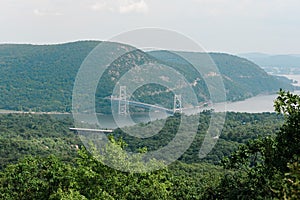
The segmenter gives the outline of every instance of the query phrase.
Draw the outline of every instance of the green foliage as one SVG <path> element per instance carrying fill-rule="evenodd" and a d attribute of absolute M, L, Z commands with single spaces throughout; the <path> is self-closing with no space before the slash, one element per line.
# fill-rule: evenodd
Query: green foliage
<path fill-rule="evenodd" d="M 71 99 L 73 86 L 77 72 L 83 60 L 88 54 L 99 42 L 91 41 L 87 41 L 83 42 L 77 42 L 65 44 L 53 45 L 24 45 L 10 44 L 0 45 L 0 104 L 0 109 L 30 111 L 47 111 L 70 112 L 71 108 Z"/>
<path fill-rule="evenodd" d="M 0 169 L 10 163 L 15 163 L 19 159 L 27 155 L 42 156 L 56 155 L 65 161 L 70 161 L 77 156 L 76 151 L 82 144 L 78 136 L 67 129 L 74 126 L 72 121 L 69 117 L 62 115 L 55 116 L 31 114 L 0 114 Z M 207 130 L 210 117 L 210 113 L 203 113 L 197 116 L 184 116 L 187 123 L 182 126 L 183 130 L 189 131 L 191 121 L 199 120 L 198 132 L 191 146 L 179 160 L 188 163 L 192 163 L 205 161 L 216 164 L 225 156 L 229 156 L 231 152 L 235 150 L 239 144 L 258 137 L 272 134 L 278 132 L 283 119 L 282 117 L 275 114 L 268 113 L 260 114 L 232 113 L 227 113 L 227 119 L 221 135 L 214 149 L 204 160 L 200 160 L 198 156 L 202 141 Z M 176 117 L 167 118 L 167 121 L 160 132 L 151 138 L 139 139 L 126 134 L 119 129 L 113 133 L 114 137 L 118 139 L 122 138 L 127 144 L 126 150 L 134 152 L 138 152 L 145 148 L 152 151 L 168 144 L 176 134 L 180 118 Z M 150 134 L 157 126 L 162 126 L 164 121 L 160 120 L 147 125 L 147 130 Z M 135 129 L 143 128 L 146 124 L 139 124 Z"/>
<path fill-rule="evenodd" d="M 150 199 L 168 199 L 169 194 L 168 189 L 171 185 L 166 176 L 167 170 L 156 171 L 151 173 L 140 173 L 124 172 L 118 171 L 103 164 L 99 160 L 98 156 L 94 157 L 84 151 L 80 151 L 80 156 L 78 160 L 78 176 L 80 181 L 79 185 L 79 191 L 83 194 L 89 199 L 94 198 L 94 191 L 105 191 L 105 193 L 98 194 L 101 196 L 106 193 L 110 195 L 116 199 L 142 199 L 143 197 L 147 197 Z M 111 158 L 117 162 L 124 162 L 123 158 L 118 157 L 116 158 Z M 86 185 L 90 185 L 90 187 L 86 187 Z M 138 159 L 136 163 L 140 162 Z"/>
<path fill-rule="evenodd" d="M 43 156 L 56 155 L 65 161 L 71 161 L 76 155 L 76 148 L 81 146 L 81 142 L 75 134 L 69 131 L 69 127 L 73 126 L 72 118 L 60 116 L 56 117 L 48 115 L 26 114 L 0 114 L 0 169 L 10 163 L 15 163 L 19 158 L 23 158 L 27 155 L 38 156 Z"/>
<path fill-rule="evenodd" d="M 147 196 L 147 199 L 169 199 L 169 189 L 172 184 L 168 181 L 167 170 L 156 171 L 151 173 L 139 173 L 137 174 L 129 172 L 127 173 L 118 171 L 103 164 L 96 158 L 83 149 L 79 153 L 76 165 L 65 164 L 53 156 L 46 158 L 34 158 L 30 157 L 25 159 L 14 165 L 8 166 L 0 175 L 0 195 L 1 199 L 143 199 Z"/>
<path fill-rule="evenodd" d="M 298 95 L 293 94 L 290 92 L 289 91 L 285 92 L 284 90 L 280 89 L 279 93 L 278 93 L 279 95 L 275 101 L 274 105 L 275 109 L 278 113 L 283 113 L 287 115 L 294 115 L 300 112 L 300 96 Z"/>
<path fill-rule="evenodd" d="M 47 199 L 54 193 L 59 190 L 67 190 L 71 186 L 75 179 L 72 174 L 72 167 L 59 161 L 56 157 L 52 156 L 46 158 L 37 158 L 29 157 L 18 163 L 17 164 L 8 166 L 5 171 L 0 174 L 0 195 L 1 199 Z"/>
<path fill-rule="evenodd" d="M 277 146 L 277 150 L 276 154 L 278 161 L 274 162 L 274 165 L 282 171 L 287 171 L 287 163 L 299 162 L 300 148 L 299 149 L 300 139 L 300 96 L 289 93 L 291 92 L 286 92 L 280 89 L 279 95 L 275 102 L 275 108 L 277 112 L 283 112 L 286 116 L 286 123 L 282 127 L 276 138 Z"/>
<path fill-rule="evenodd" d="M 87 198 L 82 195 L 77 191 L 75 191 L 71 189 L 67 191 L 66 192 L 61 189 L 57 189 L 59 190 L 55 193 L 51 195 L 49 199 L 52 200 L 87 200 Z"/>
<path fill-rule="evenodd" d="M 299 199 L 300 195 L 300 168 L 299 163 L 295 162 L 296 163 L 290 163 L 288 164 L 289 172 L 285 174 L 285 176 L 283 180 L 283 184 L 282 189 L 280 193 L 280 197 L 283 199 L 288 200 L 294 200 Z"/>
<path fill-rule="evenodd" d="M 221 177 L 225 171 L 221 167 L 206 163 L 200 163 L 186 164 L 178 161 L 169 166 L 169 170 L 172 176 L 171 180 L 173 184 L 171 191 L 172 197 L 175 199 L 207 199 L 205 195 L 207 190 L 210 190 L 212 185 L 218 185 Z"/>
<path fill-rule="evenodd" d="M 198 157 L 200 146 L 209 124 L 210 112 L 204 112 L 197 116 L 190 116 L 178 115 L 168 118 L 160 133 L 144 140 L 135 139 L 118 130 L 113 133 L 114 137 L 110 137 L 111 143 L 104 148 L 105 156 L 99 153 L 100 147 L 96 145 L 91 154 L 84 149 L 77 151 L 72 145 L 81 145 L 74 133 L 70 133 L 68 128 L 74 126 L 69 118 L 58 118 L 45 115 L 19 114 L 0 115 L 0 127 L 2 143 L 0 147 L 1 157 L 1 165 L 6 168 L 0 172 L 0 199 L 161 199 L 265 199 L 276 198 L 296 199 L 299 194 L 299 177 L 298 152 L 297 145 L 290 142 L 288 147 L 280 147 L 286 144 L 286 137 L 292 136 L 297 139 L 297 116 L 294 112 L 286 115 L 286 121 L 280 130 L 284 119 L 282 115 L 271 113 L 252 114 L 244 113 L 227 113 L 226 121 L 221 135 L 214 149 L 205 159 L 201 160 Z M 191 122 L 199 121 L 198 132 L 192 145 L 180 159 L 186 163 L 178 161 L 161 170 L 150 172 L 144 172 L 142 156 L 147 150 L 151 151 L 165 145 L 175 136 L 180 120 L 184 118 L 183 129 L 188 133 Z M 103 163 L 116 164 L 124 170 L 135 168 L 137 173 L 119 171 L 108 166 Z M 161 120 L 148 124 L 141 124 L 137 126 L 148 126 L 147 131 L 151 132 L 155 126 L 161 125 Z M 124 149 L 139 153 L 133 158 L 124 153 Z M 163 165 L 160 161 L 152 160 L 147 167 Z M 226 168 L 216 165 L 225 156 L 230 156 L 222 162 Z M 48 145 L 49 149 L 42 150 L 38 148 L 40 144 Z M 41 157 L 23 157 L 29 154 L 43 156 Z M 21 158 L 18 163 L 6 166 L 11 162 L 15 162 Z M 29 147 L 24 148 L 25 140 Z M 288 139 L 294 143 L 298 140 Z M 20 145 L 16 146 L 17 140 Z M 48 156 L 53 154 L 57 156 Z"/>
<path fill-rule="evenodd" d="M 117 129 L 113 134 L 115 138 L 122 138 L 128 145 L 126 149 L 132 152 L 137 152 L 140 148 L 145 147 L 150 151 L 153 151 L 166 145 L 174 138 L 177 133 L 179 123 L 183 129 L 187 134 L 192 123 L 196 123 L 199 121 L 198 131 L 189 149 L 178 159 L 187 163 L 203 162 L 203 161 L 215 164 L 220 163 L 224 156 L 229 156 L 240 145 L 252 139 L 269 135 L 273 135 L 278 133 L 283 122 L 283 117 L 274 113 L 259 113 L 255 114 L 243 113 L 232 113 L 230 112 L 226 114 L 226 120 L 221 134 L 214 149 L 203 159 L 199 159 L 199 151 L 210 122 L 210 112 L 204 112 L 198 115 L 189 116 L 182 115 L 183 120 L 178 116 L 169 117 L 166 121 L 164 125 L 162 120 L 155 121 L 147 124 L 140 124 L 136 126 L 122 129 Z M 157 134 L 149 138 L 139 138 L 131 136 L 125 133 L 144 131 L 145 136 L 155 131 L 158 127 L 163 127 Z"/>
<path fill-rule="evenodd" d="M 233 173 L 228 176 L 224 176 L 220 184 L 215 188 L 215 192 L 210 194 L 210 196 L 217 196 L 218 199 L 299 199 L 299 167 L 298 165 L 300 153 L 299 148 L 299 140 L 300 136 L 299 121 L 300 117 L 299 113 L 299 96 L 280 90 L 279 95 L 275 102 L 275 108 L 277 112 L 282 112 L 286 117 L 285 122 L 278 133 L 274 136 L 269 136 L 250 141 L 246 144 L 239 147 L 238 150 L 229 157 L 223 160 L 224 167 L 230 169 L 236 169 Z"/>

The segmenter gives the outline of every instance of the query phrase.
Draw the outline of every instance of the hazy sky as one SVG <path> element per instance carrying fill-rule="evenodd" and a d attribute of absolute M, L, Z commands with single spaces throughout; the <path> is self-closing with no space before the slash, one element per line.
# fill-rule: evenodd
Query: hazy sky
<path fill-rule="evenodd" d="M 130 30 L 143 27 L 156 27 L 174 30 L 192 38 L 202 45 L 208 51 L 213 51 L 234 53 L 255 52 L 286 54 L 291 53 L 300 54 L 300 0 L 295 0 L 0 0 L 0 43 L 35 43 L 39 44 L 50 43 L 58 43 L 78 40 L 91 39 L 106 40 L 119 33 Z"/>

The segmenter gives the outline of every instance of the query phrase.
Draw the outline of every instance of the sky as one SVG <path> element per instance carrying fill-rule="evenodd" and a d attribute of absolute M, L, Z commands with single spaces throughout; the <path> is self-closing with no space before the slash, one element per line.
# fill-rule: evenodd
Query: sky
<path fill-rule="evenodd" d="M 101 40 L 107 40 L 118 34 L 138 28 L 153 27 L 176 31 L 191 38 L 201 45 L 206 51 L 223 52 L 236 54 L 250 52 L 259 52 L 273 54 L 300 54 L 300 0 L 294 0 L 0 0 L 0 43 L 22 43 L 43 44 L 62 43 L 71 41 L 92 39 Z"/>

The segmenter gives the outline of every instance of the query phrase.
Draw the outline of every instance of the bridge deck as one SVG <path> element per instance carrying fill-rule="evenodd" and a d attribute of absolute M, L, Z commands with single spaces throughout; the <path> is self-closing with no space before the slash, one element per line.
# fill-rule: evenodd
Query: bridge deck
<path fill-rule="evenodd" d="M 113 131 L 114 130 L 99 129 L 94 129 L 80 128 L 69 128 L 69 130 L 74 131 L 84 131 L 95 132 L 99 132 L 112 133 Z"/>

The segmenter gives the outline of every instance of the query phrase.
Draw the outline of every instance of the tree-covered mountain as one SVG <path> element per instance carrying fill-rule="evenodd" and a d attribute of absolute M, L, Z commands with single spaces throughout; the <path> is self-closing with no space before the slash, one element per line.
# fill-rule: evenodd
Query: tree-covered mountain
<path fill-rule="evenodd" d="M 214 62 L 222 76 L 224 83 L 226 91 L 227 101 L 233 101 L 245 99 L 262 93 L 272 93 L 277 92 L 279 88 L 292 88 L 289 83 L 285 80 L 278 77 L 268 75 L 264 70 L 254 63 L 246 59 L 237 56 L 221 53 L 209 53 L 210 57 Z M 170 64 L 172 66 L 177 66 L 177 70 L 182 70 L 189 69 L 185 66 L 188 64 L 177 56 L 166 51 L 154 51 L 149 54 Z M 180 54 L 190 58 L 197 57 L 203 57 L 207 56 L 203 53 L 187 52 L 181 52 Z M 186 71 L 186 73 L 190 73 L 189 76 L 192 76 L 193 70 Z"/>
<path fill-rule="evenodd" d="M 10 44 L 0 45 L 0 108 L 12 110 L 18 110 L 61 111 L 70 111 L 71 103 L 71 98 L 73 86 L 77 72 L 83 60 L 88 54 L 99 42 L 92 42 L 80 42 L 56 45 L 28 45 Z"/>
<path fill-rule="evenodd" d="M 71 106 L 72 91 L 76 75 L 82 63 L 87 56 L 100 42 L 98 41 L 82 41 L 78 42 L 54 45 L 34 45 L 6 44 L 0 45 L 0 109 L 32 111 L 49 111 L 70 112 Z M 174 57 L 174 54 L 164 51 L 151 52 L 147 53 L 139 50 L 135 50 L 122 56 L 114 61 L 107 69 L 100 79 L 96 94 L 96 110 L 103 113 L 109 113 L 111 109 L 108 97 L 112 94 L 114 87 L 123 75 L 135 66 L 141 66 L 148 63 L 156 63 L 168 65 L 182 74 L 192 87 L 197 95 L 198 101 L 207 101 L 210 97 L 204 81 L 187 62 L 182 62 L 181 57 Z M 272 93 L 277 91 L 281 88 L 292 90 L 292 86 L 288 83 L 269 75 L 252 62 L 232 55 L 211 53 L 210 55 L 218 67 L 222 75 L 225 85 L 227 96 L 227 100 L 232 101 L 241 100 L 262 93 Z M 172 93 L 164 87 L 156 84 L 149 84 L 138 88 L 132 97 L 134 100 L 141 101 L 148 103 L 158 103 L 166 107 L 172 107 L 173 102 Z M 121 44 L 117 44 L 123 48 L 127 48 L 128 46 Z M 186 53 L 198 56 L 202 55 L 198 53 Z"/>

